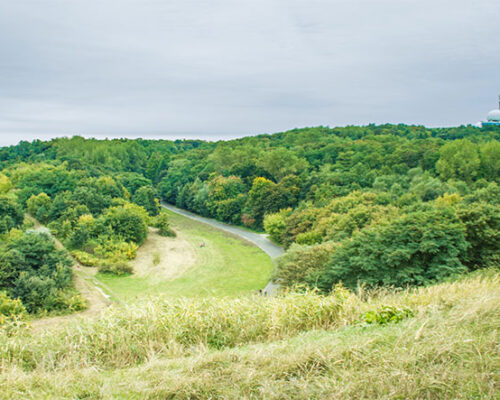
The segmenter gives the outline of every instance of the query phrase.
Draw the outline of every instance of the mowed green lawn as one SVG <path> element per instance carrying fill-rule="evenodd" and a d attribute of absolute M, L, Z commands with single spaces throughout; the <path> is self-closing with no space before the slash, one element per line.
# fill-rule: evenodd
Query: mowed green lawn
<path fill-rule="evenodd" d="M 257 247 L 228 233 L 219 230 L 207 225 L 176 214 L 167 210 L 172 227 L 176 232 L 180 232 L 192 245 L 196 253 L 196 262 L 183 275 L 173 280 L 163 280 L 155 276 L 139 277 L 132 275 L 124 277 L 118 277 L 100 274 L 95 275 L 116 300 L 128 302 L 142 296 L 164 294 L 170 296 L 235 296 L 264 288 L 271 276 L 274 266 L 273 262 L 269 256 Z M 200 242 L 205 242 L 205 247 L 200 248 Z"/>

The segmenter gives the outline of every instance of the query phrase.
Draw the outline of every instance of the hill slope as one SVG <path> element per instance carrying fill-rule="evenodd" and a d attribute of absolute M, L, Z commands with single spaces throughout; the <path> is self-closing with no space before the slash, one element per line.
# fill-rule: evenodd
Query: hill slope
<path fill-rule="evenodd" d="M 62 332 L 48 332 L 34 337 L 28 332 L 19 332 L 16 337 L 1 337 L 1 361 L 3 372 L 0 382 L 0 398 L 303 398 L 365 398 L 418 399 L 422 398 L 481 399 L 497 398 L 500 363 L 498 348 L 498 327 L 500 323 L 500 275 L 494 271 L 486 271 L 457 281 L 398 293 L 380 292 L 374 296 L 348 294 L 342 288 L 326 298 L 315 294 L 288 294 L 280 298 L 200 299 L 170 301 L 162 298 L 142 305 L 111 309 L 97 321 L 83 322 Z M 392 306 L 394 310 L 410 309 L 414 315 L 386 325 L 359 323 L 367 311 L 384 310 L 383 306 Z"/>

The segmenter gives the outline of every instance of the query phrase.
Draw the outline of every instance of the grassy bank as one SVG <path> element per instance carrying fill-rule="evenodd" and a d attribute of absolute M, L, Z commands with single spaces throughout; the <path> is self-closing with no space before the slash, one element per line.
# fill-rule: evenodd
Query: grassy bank
<path fill-rule="evenodd" d="M 163 279 L 157 276 L 142 277 L 134 275 L 123 277 L 98 274 L 97 278 L 105 284 L 111 290 L 114 297 L 124 301 L 129 301 L 145 295 L 152 295 L 163 294 L 176 297 L 181 296 L 232 296 L 248 293 L 263 288 L 269 280 L 274 267 L 272 261 L 265 253 L 255 246 L 234 236 L 201 223 L 168 211 L 172 229 L 181 234 L 190 244 L 190 251 L 195 253 L 195 263 L 180 276 L 173 280 Z M 201 242 L 205 243 L 205 247 L 200 248 Z M 175 239 L 165 238 L 166 241 Z"/>
<path fill-rule="evenodd" d="M 326 298 L 315 294 L 290 294 L 279 298 L 245 297 L 237 299 L 165 299 L 109 310 L 98 320 L 79 323 L 59 331 L 32 335 L 27 331 L 10 338 L 2 336 L 0 358 L 1 365 L 0 398 L 225 398 L 405 398 L 493 399 L 497 396 L 500 362 L 498 350 L 498 327 L 500 323 L 500 275 L 490 271 L 455 282 L 396 293 L 348 294 L 341 290 Z M 383 305 L 411 309 L 415 315 L 396 323 L 367 325 L 358 323 L 367 311 L 381 310 Z"/>

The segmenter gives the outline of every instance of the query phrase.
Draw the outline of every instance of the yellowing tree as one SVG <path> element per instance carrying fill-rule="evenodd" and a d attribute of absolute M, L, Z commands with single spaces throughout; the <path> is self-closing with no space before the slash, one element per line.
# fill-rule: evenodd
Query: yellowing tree
<path fill-rule="evenodd" d="M 479 173 L 481 164 L 478 145 L 475 144 L 466 139 L 449 142 L 440 149 L 440 158 L 436 165 L 436 169 L 443 179 L 447 180 L 453 178 L 461 179 L 467 182 L 470 182 L 477 178 Z"/>
<path fill-rule="evenodd" d="M 9 178 L 5 175 L 0 173 L 0 194 L 4 194 L 8 192 L 12 187 L 12 184 Z"/>

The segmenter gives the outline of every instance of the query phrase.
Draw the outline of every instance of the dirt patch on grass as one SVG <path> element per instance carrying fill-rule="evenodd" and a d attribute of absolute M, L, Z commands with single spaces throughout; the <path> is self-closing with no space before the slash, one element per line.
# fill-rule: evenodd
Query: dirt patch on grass
<path fill-rule="evenodd" d="M 161 280 L 172 280 L 179 277 L 192 266 L 196 263 L 196 251 L 183 234 L 178 232 L 178 236 L 174 238 L 160 236 L 156 229 L 150 228 L 146 242 L 140 247 L 137 253 L 137 257 L 131 262 L 133 266 L 135 275 L 139 277 L 154 277 Z"/>

